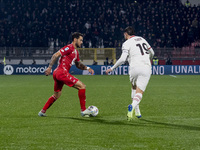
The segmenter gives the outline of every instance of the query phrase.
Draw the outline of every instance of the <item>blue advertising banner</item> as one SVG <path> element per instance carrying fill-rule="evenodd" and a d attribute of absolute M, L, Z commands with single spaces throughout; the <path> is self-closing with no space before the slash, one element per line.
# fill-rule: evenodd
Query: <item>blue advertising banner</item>
<path fill-rule="evenodd" d="M 200 73 L 200 65 L 159 65 L 155 66 L 152 66 L 152 75 L 199 75 Z"/>
<path fill-rule="evenodd" d="M 200 73 L 200 65 L 159 65 L 155 66 L 152 66 L 152 75 L 199 75 Z M 27 74 L 34 75 L 43 75 L 48 66 L 46 65 L 9 65 L 3 66 L 5 65 L 0 65 L 0 75 L 4 75 L 2 74 L 9 75 L 13 75 L 11 74 L 18 75 L 22 74 L 25 75 L 29 75 Z M 129 73 L 129 66 L 123 65 L 110 72 L 109 75 L 128 75 Z M 111 68 L 111 66 L 99 65 L 92 65 L 94 66 L 90 66 L 95 72 L 96 75 L 103 75 L 107 69 Z M 70 70 L 69 72 L 72 74 L 80 75 L 81 74 L 86 75 L 90 75 L 90 73 L 86 70 L 80 70 L 73 65 Z M 52 70 L 53 70 L 57 67 L 55 66 L 54 65 Z"/>

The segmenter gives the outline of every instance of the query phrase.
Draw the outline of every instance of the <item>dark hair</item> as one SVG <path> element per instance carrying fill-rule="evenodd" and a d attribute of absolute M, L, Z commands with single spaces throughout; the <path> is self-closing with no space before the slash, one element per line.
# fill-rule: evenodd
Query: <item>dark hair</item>
<path fill-rule="evenodd" d="M 129 36 L 130 34 L 130 36 L 135 34 L 134 28 L 130 26 L 126 27 L 128 28 L 125 28 L 124 32 L 126 32 Z"/>
<path fill-rule="evenodd" d="M 82 36 L 84 35 L 78 32 L 74 32 L 72 35 L 72 40 L 73 42 L 74 38 L 78 39 L 81 35 Z"/>

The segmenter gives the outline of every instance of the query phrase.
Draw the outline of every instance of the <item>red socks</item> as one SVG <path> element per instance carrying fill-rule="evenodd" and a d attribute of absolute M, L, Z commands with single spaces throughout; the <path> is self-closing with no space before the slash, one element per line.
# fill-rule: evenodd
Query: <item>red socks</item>
<path fill-rule="evenodd" d="M 78 92 L 79 99 L 80 101 L 81 111 L 83 111 L 87 108 L 85 107 L 86 101 L 86 97 L 85 93 L 86 89 L 80 89 Z M 43 113 L 45 113 L 48 108 L 55 102 L 57 98 L 53 95 L 48 99 L 48 100 L 44 106 L 42 110 Z"/>
<path fill-rule="evenodd" d="M 81 111 L 83 111 L 87 108 L 85 107 L 86 101 L 86 97 L 85 93 L 86 89 L 80 89 L 78 92 L 79 99 L 80 101 Z"/>
<path fill-rule="evenodd" d="M 45 113 L 48 108 L 55 102 L 57 98 L 53 95 L 48 99 L 48 100 L 44 106 L 42 110 L 43 113 Z"/>

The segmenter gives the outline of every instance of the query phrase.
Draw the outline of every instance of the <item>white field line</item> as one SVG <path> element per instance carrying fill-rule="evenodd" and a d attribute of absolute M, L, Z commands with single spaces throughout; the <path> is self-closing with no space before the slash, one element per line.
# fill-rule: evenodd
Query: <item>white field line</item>
<path fill-rule="evenodd" d="M 173 75 L 168 75 L 175 78 L 177 78 L 177 76 Z"/>

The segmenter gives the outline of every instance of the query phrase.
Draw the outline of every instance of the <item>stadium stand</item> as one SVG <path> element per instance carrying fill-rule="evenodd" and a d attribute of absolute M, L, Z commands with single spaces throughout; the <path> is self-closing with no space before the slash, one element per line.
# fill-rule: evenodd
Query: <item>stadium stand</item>
<path fill-rule="evenodd" d="M 33 0 L 29 1 L 20 0 L 16 1 L 10 0 L 1 0 L 0 3 L 0 45 L 1 49 L 0 52 L 1 56 L 7 56 L 38 57 L 41 55 L 51 55 L 54 51 L 45 50 L 48 48 L 61 47 L 71 42 L 71 35 L 75 30 L 85 34 L 83 47 L 107 47 L 120 47 L 123 42 L 123 29 L 127 26 L 133 26 L 136 30 L 136 34 L 145 37 L 156 51 L 157 57 L 164 57 L 163 50 L 170 49 L 165 51 L 173 57 L 177 58 L 199 56 L 200 52 L 196 47 L 199 48 L 200 42 L 200 5 L 188 6 L 183 5 L 179 0 L 140 0 L 136 1 L 128 0 L 119 1 L 105 0 L 74 0 L 70 1 L 56 0 L 37 1 Z M 45 47 L 44 50 L 37 49 L 32 51 L 24 50 L 19 50 L 24 47 Z M 20 47 L 18 49 L 13 50 L 15 51 L 2 49 L 2 47 Z"/>
<path fill-rule="evenodd" d="M 36 59 L 35 62 L 36 60 L 36 64 L 48 64 L 49 63 L 49 59 L 48 61 L 44 59 Z"/>
<path fill-rule="evenodd" d="M 33 60 L 29 59 L 23 59 L 23 64 L 25 65 L 29 65 L 33 64 Z"/>
<path fill-rule="evenodd" d="M 11 59 L 9 60 L 8 61 L 7 59 L 6 64 L 13 64 L 18 65 L 20 63 L 20 59 Z"/>

